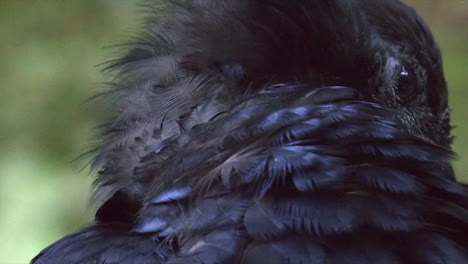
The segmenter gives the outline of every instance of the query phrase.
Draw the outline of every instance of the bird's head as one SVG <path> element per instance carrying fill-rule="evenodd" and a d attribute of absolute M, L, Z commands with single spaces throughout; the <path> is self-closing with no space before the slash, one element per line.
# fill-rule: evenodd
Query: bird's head
<path fill-rule="evenodd" d="M 261 1 L 243 1 L 212 3 L 217 1 L 203 1 L 206 5 L 200 6 L 194 5 L 192 11 L 199 8 L 198 12 L 186 12 L 188 21 L 194 22 L 176 27 L 176 46 L 181 47 L 183 63 L 189 70 L 200 71 L 218 67 L 229 77 L 240 78 L 248 81 L 289 82 L 310 83 L 318 86 L 331 85 L 351 86 L 360 90 L 364 100 L 377 102 L 393 110 L 395 119 L 405 130 L 414 135 L 421 136 L 435 143 L 448 147 L 451 143 L 446 84 L 443 73 L 440 51 L 427 26 L 414 10 L 399 1 L 391 0 L 366 1 L 358 0 L 313 1 L 307 0 L 281 1 L 277 0 Z"/>

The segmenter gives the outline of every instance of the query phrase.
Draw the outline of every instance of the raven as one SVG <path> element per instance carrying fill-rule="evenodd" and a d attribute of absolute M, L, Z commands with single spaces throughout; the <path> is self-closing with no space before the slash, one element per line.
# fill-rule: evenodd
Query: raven
<path fill-rule="evenodd" d="M 114 118 L 104 126 L 93 164 L 97 172 L 93 201 L 97 208 L 94 223 L 53 243 L 31 261 L 35 264 L 56 263 L 223 264 L 288 263 L 292 264 L 441 263 L 457 264 L 468 263 L 468 189 L 456 181 L 451 165 L 454 154 L 451 150 L 450 118 L 440 52 L 428 28 L 414 10 L 397 0 L 290 0 L 172 0 L 162 5 L 150 4 L 144 34 L 132 43 L 122 58 L 111 62 L 108 69 L 115 72 L 111 90 L 102 95 L 113 103 Z"/>

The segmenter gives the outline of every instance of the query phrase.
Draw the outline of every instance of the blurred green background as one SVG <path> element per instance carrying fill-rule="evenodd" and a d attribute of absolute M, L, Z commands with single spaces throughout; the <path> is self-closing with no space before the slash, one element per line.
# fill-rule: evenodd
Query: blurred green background
<path fill-rule="evenodd" d="M 85 169 L 79 170 L 86 162 L 70 162 L 76 157 L 87 150 L 94 127 L 102 120 L 105 114 L 99 107 L 80 103 L 98 92 L 106 79 L 97 65 L 111 58 L 114 50 L 104 48 L 127 40 L 138 31 L 142 7 L 137 6 L 138 0 L 15 0 L 0 0 L 0 30 L 2 38 L 0 44 L 0 263 L 27 263 L 39 250 L 60 237 L 86 224 L 91 219 L 92 211 L 87 204 L 92 178 Z M 407 0 L 406 2 L 414 6 L 430 25 L 442 49 L 445 61 L 445 70 L 449 85 L 456 139 L 454 147 L 460 157 L 455 164 L 459 179 L 468 183 L 468 124 L 465 120 L 468 107 L 468 1 L 458 0 Z"/>

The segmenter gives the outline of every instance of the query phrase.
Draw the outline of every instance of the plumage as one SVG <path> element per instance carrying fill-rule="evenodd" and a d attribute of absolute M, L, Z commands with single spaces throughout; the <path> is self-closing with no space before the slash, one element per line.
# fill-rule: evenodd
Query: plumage
<path fill-rule="evenodd" d="M 454 155 L 450 148 L 451 139 L 446 86 L 442 70 L 440 52 L 427 27 L 414 11 L 399 1 L 383 0 L 374 1 L 348 0 L 317 1 L 309 0 L 282 1 L 278 0 L 171 0 L 161 9 L 150 9 L 144 36 L 129 45 L 128 51 L 121 59 L 112 61 L 108 69 L 114 71 L 113 89 L 105 94 L 114 106 L 114 117 L 105 127 L 92 167 L 98 170 L 95 186 L 94 204 L 98 207 L 95 220 L 90 226 L 65 237 L 43 250 L 31 263 L 37 264 L 52 263 L 155 263 L 239 264 L 262 263 L 318 264 L 365 263 L 468 263 L 468 188 L 456 181 L 451 166 Z"/>

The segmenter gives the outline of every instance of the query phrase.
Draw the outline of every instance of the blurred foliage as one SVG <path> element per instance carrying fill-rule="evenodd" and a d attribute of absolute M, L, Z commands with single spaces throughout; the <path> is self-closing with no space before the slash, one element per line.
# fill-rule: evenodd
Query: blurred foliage
<path fill-rule="evenodd" d="M 0 263 L 27 263 L 39 250 L 60 237 L 86 224 L 91 219 L 92 210 L 87 207 L 92 177 L 88 175 L 87 169 L 80 170 L 84 162 L 70 163 L 74 158 L 85 151 L 94 127 L 104 118 L 105 112 L 98 106 L 82 105 L 85 99 L 97 93 L 106 79 L 96 65 L 112 58 L 112 52 L 102 48 L 123 42 L 136 33 L 141 20 L 137 0 L 91 0 L 69 1 L 59 0 L 23 1 L 3 0 L 0 4 L 0 30 L 2 37 L 0 44 L 0 147 Z M 445 61 L 445 70 L 450 88 L 456 139 L 454 146 L 460 157 L 455 164 L 459 179 L 468 182 L 468 123 L 463 121 L 468 107 L 468 36 L 466 28 L 468 6 L 467 1 L 423 0 L 408 0 L 428 22 L 441 46 Z"/>

